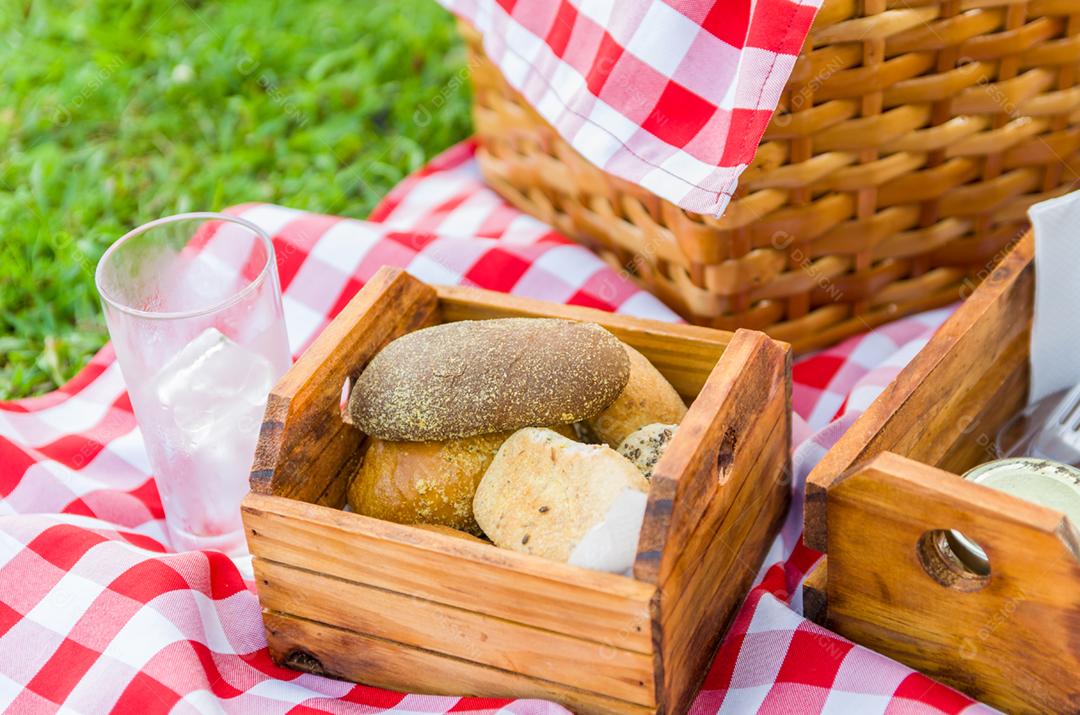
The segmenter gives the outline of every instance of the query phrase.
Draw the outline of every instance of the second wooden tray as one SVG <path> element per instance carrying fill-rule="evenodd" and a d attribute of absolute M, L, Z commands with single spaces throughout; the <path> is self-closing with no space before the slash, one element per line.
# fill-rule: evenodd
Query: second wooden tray
<path fill-rule="evenodd" d="M 1026 402 L 1034 280 L 1032 236 L 1025 237 L 820 462 L 808 478 L 805 543 L 827 554 L 807 579 L 803 597 L 807 615 L 852 640 L 887 655 L 1010 713 L 1080 713 L 1080 532 L 1061 513 L 961 479 L 958 475 L 977 464 L 995 459 L 994 440 L 1000 426 Z M 949 546 L 946 530 L 958 530 L 980 545 L 989 558 L 989 573 L 966 564 Z"/>

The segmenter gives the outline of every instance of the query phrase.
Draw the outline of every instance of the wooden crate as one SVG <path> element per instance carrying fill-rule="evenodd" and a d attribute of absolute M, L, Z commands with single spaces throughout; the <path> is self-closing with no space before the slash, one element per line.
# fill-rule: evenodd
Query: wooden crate
<path fill-rule="evenodd" d="M 1063 514 L 961 479 L 959 473 L 994 458 L 994 439 L 999 427 L 1026 402 L 1029 378 L 1028 358 L 1034 282 L 1032 237 L 1028 233 L 818 465 L 808 478 L 805 541 L 828 555 L 809 576 L 804 592 L 807 614 L 837 632 L 1010 713 L 1080 712 L 1080 535 Z M 944 529 L 957 529 L 978 542 L 989 556 L 990 574 L 984 577 L 965 567 L 940 540 Z"/>
<path fill-rule="evenodd" d="M 583 713 L 682 713 L 688 708 L 724 631 L 750 585 L 788 506 L 790 462 L 790 348 L 755 331 L 728 333 L 698 327 L 671 325 L 465 288 L 432 288 L 398 270 L 383 269 L 367 284 L 277 385 L 270 397 L 243 512 L 271 654 L 277 662 L 316 673 L 412 692 L 547 698 Z M 355 378 L 381 346 L 408 331 L 441 322 L 514 316 L 548 316 L 597 322 L 650 359 L 692 405 L 653 476 L 633 578 L 594 571 L 342 511 L 347 485 L 362 454 L 364 435 L 341 422 L 342 383 Z"/>

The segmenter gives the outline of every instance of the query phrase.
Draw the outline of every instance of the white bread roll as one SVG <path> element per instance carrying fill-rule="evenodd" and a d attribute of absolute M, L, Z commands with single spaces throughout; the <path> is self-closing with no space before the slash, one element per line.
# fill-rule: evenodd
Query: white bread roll
<path fill-rule="evenodd" d="M 547 429 L 527 428 L 515 432 L 502 445 L 477 488 L 473 504 L 474 515 L 482 530 L 497 546 L 566 562 L 589 531 L 593 532 L 586 546 L 574 561 L 582 566 L 603 565 L 605 570 L 624 571 L 632 564 L 649 484 L 634 465 L 607 446 L 580 444 Z M 626 535 L 607 539 L 593 529 L 609 519 L 620 525 L 619 533 Z M 638 512 L 632 535 L 625 528 L 635 517 L 622 511 Z M 603 545 L 617 540 L 616 554 Z M 637 493 L 639 497 L 624 494 L 627 490 Z M 608 514 L 614 505 L 619 514 Z"/>

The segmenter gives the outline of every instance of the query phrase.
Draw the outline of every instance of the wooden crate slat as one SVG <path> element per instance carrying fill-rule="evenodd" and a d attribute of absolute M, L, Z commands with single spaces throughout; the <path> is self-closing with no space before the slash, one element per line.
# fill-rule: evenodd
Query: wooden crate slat
<path fill-rule="evenodd" d="M 252 494 L 246 497 L 243 508 L 251 552 L 256 556 L 448 605 L 472 609 L 484 614 L 642 653 L 652 653 L 649 603 L 655 588 L 625 577 L 580 569 L 569 565 L 336 510 L 285 499 Z"/>
<path fill-rule="evenodd" d="M 389 340 L 433 322 L 437 308 L 437 296 L 432 288 L 400 270 L 380 270 L 357 294 L 281 379 L 270 393 L 251 473 L 251 490 L 258 493 L 286 496 L 305 501 L 316 501 L 329 490 L 340 469 L 358 451 L 363 435 L 342 422 L 340 408 L 342 387 L 347 377 L 356 380 L 360 368 Z"/>
<path fill-rule="evenodd" d="M 923 410 L 918 421 L 905 424 L 901 423 L 882 431 L 879 438 L 872 440 L 860 462 L 886 448 L 926 463 L 940 464 L 947 453 L 961 472 L 975 465 L 995 458 L 992 449 L 998 426 L 1026 402 L 1026 383 L 1008 394 L 997 387 L 1015 375 L 1020 365 L 1026 365 L 1030 322 L 1021 321 L 1019 332 L 1004 338 L 963 365 L 953 364 L 954 376 L 948 393 L 939 397 L 937 403 Z M 911 420 L 912 408 L 905 406 L 904 415 Z M 962 462 L 964 455 L 975 461 Z"/>
<path fill-rule="evenodd" d="M 700 675 L 707 669 L 722 636 L 754 580 L 767 550 L 786 513 L 790 484 L 775 457 L 760 462 L 761 475 L 772 474 L 774 481 L 770 488 L 760 481 L 746 495 L 757 497 L 748 499 L 745 512 L 735 503 L 710 542 L 703 546 L 703 553 L 712 553 L 714 557 L 702 559 L 701 566 L 681 579 L 673 579 L 661 586 L 656 610 L 663 639 L 659 645 L 664 664 L 663 700 L 688 708 L 696 694 Z"/>
<path fill-rule="evenodd" d="M 653 608 L 657 622 L 655 647 L 660 653 L 664 671 L 659 699 L 677 710 L 688 707 L 723 631 L 759 567 L 763 549 L 787 507 L 790 419 L 790 349 L 760 334 L 742 331 L 737 333 L 655 471 L 651 484 L 649 509 L 641 536 L 635 574 L 640 580 L 655 579 L 661 587 Z"/>
<path fill-rule="evenodd" d="M 804 617 L 820 625 L 825 626 L 828 617 L 827 608 L 827 558 L 821 558 L 806 574 L 802 582 L 803 610 Z"/>
<path fill-rule="evenodd" d="M 416 647 L 545 680 L 549 680 L 643 705 L 655 706 L 652 655 L 635 652 L 482 614 L 470 609 L 446 605 L 257 558 L 254 564 L 260 599 L 264 608 Z"/>
<path fill-rule="evenodd" d="M 757 332 L 739 330 L 681 424 L 651 480 L 648 508 L 640 539 L 634 573 L 637 579 L 660 584 L 673 570 L 692 534 L 700 525 L 703 513 L 718 499 L 720 513 L 728 509 L 744 480 L 749 478 L 745 470 L 756 460 L 761 451 L 776 448 L 768 414 L 775 410 L 786 411 L 789 401 L 790 348 Z M 780 432 L 788 435 L 786 426 Z"/>
<path fill-rule="evenodd" d="M 962 421 L 963 429 L 949 445 L 948 435 L 942 435 L 938 445 L 922 461 L 959 475 L 981 463 L 997 458 L 995 447 L 997 432 L 1003 424 L 1025 406 L 1030 370 L 1028 355 L 1029 332 L 1025 331 L 1016 337 L 1010 346 L 996 361 L 993 367 L 985 373 L 979 388 L 982 393 L 957 419 Z"/>
<path fill-rule="evenodd" d="M 663 578 L 662 585 L 681 585 L 692 579 L 716 533 L 731 515 L 740 516 L 749 511 L 755 513 L 765 501 L 776 498 L 771 487 L 786 477 L 785 470 L 791 459 L 786 450 L 768 447 L 769 442 L 777 435 L 790 428 L 790 412 L 784 404 L 785 400 L 778 395 L 760 410 L 746 441 L 757 449 L 740 449 L 729 470 L 730 479 L 701 514 L 697 526 L 691 533 L 669 572 Z M 768 482 L 770 475 L 776 480 L 772 484 Z"/>
<path fill-rule="evenodd" d="M 312 672 L 395 690 L 440 695 L 556 699 L 581 715 L 653 715 L 657 709 L 619 700 L 549 681 L 545 681 L 408 646 L 320 623 L 264 610 L 269 649 L 274 660 Z"/>

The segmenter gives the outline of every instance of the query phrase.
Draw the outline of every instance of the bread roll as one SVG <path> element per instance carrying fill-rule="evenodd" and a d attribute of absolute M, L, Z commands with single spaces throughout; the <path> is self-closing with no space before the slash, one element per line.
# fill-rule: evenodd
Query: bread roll
<path fill-rule="evenodd" d="M 681 398 L 675 389 L 647 358 L 630 346 L 623 345 L 631 363 L 629 380 L 617 399 L 598 415 L 585 421 L 600 440 L 614 448 L 633 432 L 646 425 L 658 423 L 665 424 L 677 424 L 685 416 L 687 409 Z"/>
<path fill-rule="evenodd" d="M 497 546 L 566 562 L 586 534 L 605 519 L 612 504 L 624 500 L 623 491 L 630 490 L 644 495 L 649 485 L 632 463 L 607 446 L 576 443 L 550 430 L 527 428 L 516 432 L 502 445 L 480 483 L 473 502 L 475 518 L 484 532 Z M 635 537 L 629 551 L 636 549 Z M 639 496 L 642 511 L 645 499 Z"/>
<path fill-rule="evenodd" d="M 377 518 L 407 524 L 425 524 L 472 534 L 481 533 L 472 515 L 472 502 L 476 487 L 501 445 L 511 433 L 505 432 L 439 442 L 395 442 L 373 439 L 364 457 L 364 461 L 349 488 L 348 501 L 352 511 Z M 574 434 L 569 425 L 554 428 L 567 436 Z"/>
<path fill-rule="evenodd" d="M 628 435 L 620 444 L 616 451 L 634 464 L 646 479 L 651 479 L 654 468 L 673 437 L 677 428 L 677 425 L 651 424 L 643 427 Z"/>
<path fill-rule="evenodd" d="M 412 332 L 389 343 L 374 357 L 358 379 L 347 406 L 352 423 L 371 436 L 393 441 L 441 441 L 538 425 L 568 424 L 598 414 L 618 397 L 629 380 L 630 362 L 619 340 L 598 325 L 564 320 L 514 318 L 448 323 Z"/>
<path fill-rule="evenodd" d="M 476 487 L 508 433 L 496 433 L 443 442 L 394 442 L 375 439 L 371 441 L 360 469 L 349 488 L 348 501 L 353 511 L 368 516 L 405 524 L 437 524 L 476 535 L 482 534 L 472 514 L 472 502 Z"/>

